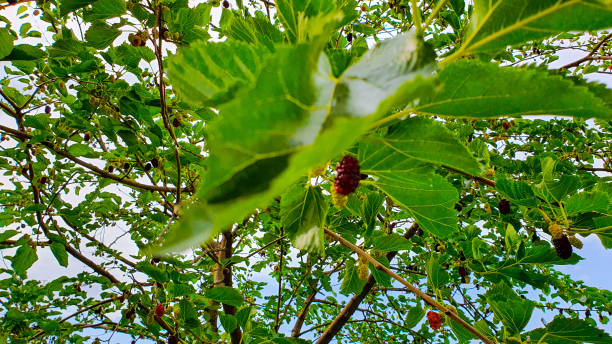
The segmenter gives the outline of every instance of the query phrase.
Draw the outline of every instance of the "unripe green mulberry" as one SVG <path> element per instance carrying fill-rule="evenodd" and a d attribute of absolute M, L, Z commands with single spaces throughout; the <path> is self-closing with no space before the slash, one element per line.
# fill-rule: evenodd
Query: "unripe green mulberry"
<path fill-rule="evenodd" d="M 557 224 L 551 224 L 548 229 L 549 229 L 550 235 L 551 235 L 553 239 L 560 239 L 563 235 L 563 231 L 561 227 Z"/>
<path fill-rule="evenodd" d="M 348 200 L 348 196 L 346 195 L 341 194 L 336 191 L 335 185 L 331 185 L 331 191 L 332 201 L 335 206 L 339 209 L 341 209 L 345 207 Z"/>
<path fill-rule="evenodd" d="M 582 241 L 576 237 L 574 236 L 570 236 L 568 239 L 571 245 L 576 248 L 578 249 L 582 249 L 583 245 Z"/>
<path fill-rule="evenodd" d="M 360 258 L 359 260 L 358 271 L 358 275 L 359 279 L 363 281 L 368 279 L 369 275 L 369 273 L 368 262 L 365 260 Z"/>

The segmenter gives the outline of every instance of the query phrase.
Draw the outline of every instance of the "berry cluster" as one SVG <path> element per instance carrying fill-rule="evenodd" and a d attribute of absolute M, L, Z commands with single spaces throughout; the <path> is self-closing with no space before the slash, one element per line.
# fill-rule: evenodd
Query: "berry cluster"
<path fill-rule="evenodd" d="M 428 321 L 430 326 L 433 330 L 437 330 L 441 328 L 442 326 L 442 319 L 439 314 L 433 311 L 428 311 L 427 316 Z"/>
<path fill-rule="evenodd" d="M 360 168 L 359 164 L 357 159 L 351 156 L 344 156 L 342 160 L 338 163 L 336 169 L 337 175 L 335 178 L 334 184 L 336 192 L 342 195 L 348 195 L 355 191 L 358 186 L 361 179 Z"/>

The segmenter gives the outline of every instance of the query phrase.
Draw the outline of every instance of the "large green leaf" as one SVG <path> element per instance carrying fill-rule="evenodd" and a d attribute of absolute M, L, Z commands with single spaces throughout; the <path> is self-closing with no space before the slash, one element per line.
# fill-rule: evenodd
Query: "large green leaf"
<path fill-rule="evenodd" d="M 486 63 L 475 60 L 463 60 L 451 64 L 439 72 L 439 78 L 443 87 L 415 107 L 415 111 L 422 113 L 446 116 L 488 118 L 503 116 L 542 115 L 567 115 L 586 118 L 596 117 L 605 118 L 612 118 L 612 111 L 602 99 L 591 93 L 587 87 L 577 85 L 572 81 L 536 68 L 528 67 L 501 67 L 492 63 Z"/>
<path fill-rule="evenodd" d="M 608 211 L 611 203 L 607 193 L 599 191 L 593 192 L 583 192 L 570 197 L 564 204 L 565 211 L 569 215 L 573 215 L 586 212 L 593 211 L 604 213 Z"/>
<path fill-rule="evenodd" d="M 427 282 L 429 286 L 435 289 L 439 289 L 445 286 L 450 280 L 450 276 L 448 272 L 443 269 L 441 264 L 436 256 L 431 256 L 426 265 L 427 278 Z"/>
<path fill-rule="evenodd" d="M 381 43 L 345 72 L 340 78 L 333 76 L 327 59 L 318 43 L 302 44 L 289 47 L 280 47 L 265 60 L 256 81 L 251 87 L 239 90 L 233 100 L 220 106 L 220 117 L 209 126 L 209 146 L 208 169 L 199 195 L 206 203 L 191 206 L 192 211 L 187 211 L 183 221 L 179 222 L 166 238 L 164 251 L 176 250 L 195 245 L 213 235 L 252 212 L 255 208 L 266 206 L 270 200 L 286 191 L 289 186 L 310 170 L 340 155 L 371 127 L 375 120 L 391 109 L 403 106 L 413 99 L 431 90 L 431 84 L 424 78 L 432 69 L 433 56 L 430 49 L 412 35 L 403 35 Z M 359 98 L 368 96 L 369 104 L 364 108 L 349 111 L 345 98 Z M 371 70 L 386 63 L 386 68 L 379 68 L 374 75 Z"/>
<path fill-rule="evenodd" d="M 59 7 L 60 11 L 60 15 L 63 16 L 73 11 L 87 6 L 95 2 L 95 0 L 62 0 Z"/>
<path fill-rule="evenodd" d="M 370 144 L 376 144 L 393 160 L 409 158 L 446 166 L 475 175 L 479 175 L 481 171 L 480 165 L 465 146 L 446 128 L 440 122 L 424 117 L 412 117 L 392 126 L 384 137 L 369 137 Z"/>
<path fill-rule="evenodd" d="M 490 289 L 485 295 L 485 297 L 496 317 L 500 319 L 510 334 L 513 335 L 518 333 L 526 326 L 530 319 L 535 306 L 535 303 L 529 300 L 523 299 L 516 294 L 508 285 L 503 282 L 501 282 Z"/>
<path fill-rule="evenodd" d="M 545 328 L 539 328 L 527 333 L 533 342 L 552 344 L 571 344 L 582 343 L 605 344 L 612 342 L 612 337 L 607 333 L 602 330 L 597 328 L 585 320 L 573 318 L 561 318 L 557 317 L 551 322 L 547 324 Z"/>
<path fill-rule="evenodd" d="M 85 35 L 85 39 L 87 40 L 88 44 L 98 49 L 104 49 L 112 44 L 113 42 L 121 33 L 118 29 L 111 26 L 103 22 L 96 22 L 89 28 Z"/>
<path fill-rule="evenodd" d="M 172 84 L 188 103 L 198 106 L 204 106 L 211 102 L 218 104 L 231 99 L 240 88 L 254 83 L 263 59 L 269 52 L 267 48 L 233 41 L 221 43 L 197 42 L 193 44 L 188 48 L 183 49 L 176 55 L 168 58 L 168 76 Z"/>
<path fill-rule="evenodd" d="M 13 269 L 17 275 L 25 278 L 26 272 L 38 259 L 37 253 L 35 248 L 31 247 L 27 240 L 20 239 L 21 245 L 17 250 L 15 254 L 11 260 Z"/>
<path fill-rule="evenodd" d="M 102 20 L 119 16 L 126 12 L 126 2 L 121 0 L 99 0 L 92 4 L 91 10 L 86 11 L 84 15 L 84 20 L 91 22 L 98 20 Z"/>
<path fill-rule="evenodd" d="M 297 41 L 307 33 L 309 19 L 311 21 L 318 16 L 323 16 L 330 13 L 336 9 L 335 1 L 325 0 L 302 1 L 288 0 L 278 0 L 276 3 L 278 17 L 284 28 L 289 40 L 294 42 Z"/>
<path fill-rule="evenodd" d="M 10 54 L 13 49 L 13 42 L 15 39 L 15 37 L 11 35 L 9 30 L 6 28 L 0 28 L 0 58 L 4 58 L 6 56 Z"/>
<path fill-rule="evenodd" d="M 319 187 L 314 187 L 309 184 L 297 183 L 286 193 L 282 195 L 281 202 L 281 221 L 287 234 L 296 248 L 324 255 L 324 230 L 323 226 L 327 212 L 328 205 Z"/>
<path fill-rule="evenodd" d="M 592 0 L 474 0 L 474 9 L 469 28 L 459 52 L 498 50 L 504 49 L 506 46 L 529 41 L 537 41 L 561 32 L 574 31 L 590 31 L 608 28 L 612 26 L 612 8 L 604 1 Z"/>
<path fill-rule="evenodd" d="M 206 290 L 205 295 L 206 297 L 218 302 L 230 305 L 237 307 L 241 306 L 244 301 L 239 291 L 233 288 L 224 286 L 222 287 L 216 287 Z"/>
<path fill-rule="evenodd" d="M 423 230 L 430 232 L 441 238 L 446 238 L 454 232 L 457 226 L 457 212 L 453 207 L 458 201 L 458 194 L 456 188 L 442 177 L 431 172 L 431 169 L 426 167 L 412 172 L 364 172 L 374 174 L 377 178 L 375 185 L 395 200 L 397 205 L 407 210 L 411 217 L 413 217 Z"/>

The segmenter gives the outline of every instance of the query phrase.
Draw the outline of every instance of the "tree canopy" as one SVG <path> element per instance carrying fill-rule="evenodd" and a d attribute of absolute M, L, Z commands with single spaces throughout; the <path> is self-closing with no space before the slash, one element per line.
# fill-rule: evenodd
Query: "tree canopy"
<path fill-rule="evenodd" d="M 0 271 L 0 342 L 19 343 L 277 343 L 510 343 L 517 344 L 612 343 L 612 337 L 603 328 L 612 313 L 612 291 L 593 287 L 558 270 L 560 266 L 592 263 L 580 256 L 582 241 L 597 237 L 601 250 L 612 249 L 612 89 L 588 76 L 612 77 L 612 3 L 608 0 L 394 0 L 386 1 L 324 0 L 187 1 L 183 0 L 10 0 L 0 6 L 0 58 L 3 70 L 0 86 L 0 247 L 4 264 Z M 34 266 L 44 267 L 52 277 L 44 280 L 28 277 Z M 545 313 L 546 320 L 533 326 L 535 312 Z"/>

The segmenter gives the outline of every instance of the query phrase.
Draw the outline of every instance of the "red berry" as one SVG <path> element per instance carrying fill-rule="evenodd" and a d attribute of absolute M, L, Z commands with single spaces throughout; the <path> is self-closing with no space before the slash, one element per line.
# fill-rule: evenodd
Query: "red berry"
<path fill-rule="evenodd" d="M 224 0 L 222 4 L 224 8 L 227 8 L 225 9 L 229 8 L 230 5 L 229 2 L 230 1 Z"/>
<path fill-rule="evenodd" d="M 85 140 L 83 141 L 89 141 L 90 139 L 90 133 L 88 132 L 87 131 L 84 135 L 83 139 Z"/>
<path fill-rule="evenodd" d="M 437 330 L 442 327 L 442 320 L 439 314 L 435 312 L 431 311 L 430 310 L 427 314 L 428 321 L 430 326 L 433 330 Z"/>
<path fill-rule="evenodd" d="M 345 156 L 338 164 L 336 168 L 337 174 L 335 178 L 334 185 L 337 193 L 344 195 L 348 195 L 355 191 L 358 186 L 361 179 L 360 168 L 359 164 L 357 159 L 351 156 Z"/>
<path fill-rule="evenodd" d="M 159 304 L 156 306 L 155 313 L 158 317 L 162 317 L 164 314 L 164 306 L 161 304 Z"/>
<path fill-rule="evenodd" d="M 360 7 L 361 11 L 365 12 L 366 10 L 367 12 L 367 7 L 364 5 L 363 5 Z"/>
<path fill-rule="evenodd" d="M 52 110 L 50 106 L 48 105 L 46 106 L 45 107 L 45 112 L 46 114 L 50 114 Z"/>
<path fill-rule="evenodd" d="M 172 124 L 175 127 L 179 127 L 181 124 L 179 120 L 177 119 L 179 118 L 174 118 Z"/>
<path fill-rule="evenodd" d="M 155 169 L 156 168 L 159 167 L 159 161 L 156 157 L 152 159 L 151 162 L 151 163 Z"/>
<path fill-rule="evenodd" d="M 350 43 L 351 43 L 353 39 L 353 35 L 352 33 L 348 33 L 346 37 L 347 41 Z"/>
<path fill-rule="evenodd" d="M 504 122 L 503 120 L 502 125 L 504 129 L 504 130 L 508 130 L 511 126 L 509 122 L 505 121 Z"/>
<path fill-rule="evenodd" d="M 152 166 L 150 163 L 146 163 L 144 167 L 144 170 L 147 171 L 151 170 Z"/>
<path fill-rule="evenodd" d="M 178 337 L 174 335 L 172 335 L 168 337 L 168 344 L 178 344 L 179 340 L 178 342 Z"/>

